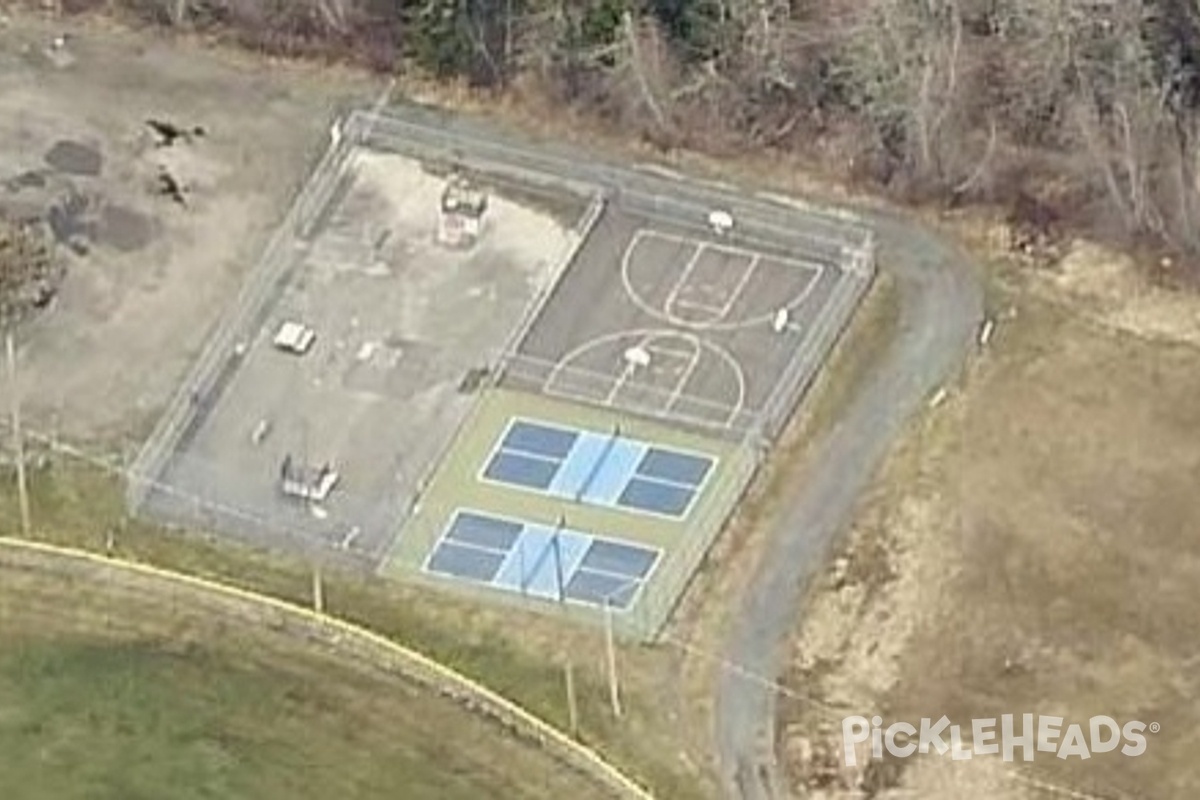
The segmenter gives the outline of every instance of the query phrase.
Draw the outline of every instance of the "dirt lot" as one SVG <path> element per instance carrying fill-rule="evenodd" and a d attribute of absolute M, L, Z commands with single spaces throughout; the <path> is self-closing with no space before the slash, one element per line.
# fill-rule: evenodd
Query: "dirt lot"
<path fill-rule="evenodd" d="M 1200 591 L 1197 482 L 1200 477 L 1200 351 L 1188 343 L 1200 303 L 1150 288 L 1127 265 L 1082 248 L 1060 269 L 1038 278 L 1003 270 L 992 300 L 1003 316 L 990 348 L 951 398 L 914 428 L 868 497 L 845 553 L 811 594 L 795 647 L 790 700 L 784 703 L 780 739 L 790 762 L 792 787 L 828 797 L 856 784 L 874 797 L 1062 797 L 1045 783 L 1082 793 L 1070 797 L 1194 797 L 1200 788 L 1200 770 L 1193 755 L 1200 709 L 1192 673 L 1197 651 L 1192 633 Z M 1161 725 L 1139 758 L 1104 752 L 1085 760 L 1040 753 L 1032 764 L 1016 766 L 989 755 L 962 762 L 932 755 L 873 762 L 864 770 L 842 767 L 841 719 L 851 714 L 881 715 L 885 724 L 945 716 L 969 729 L 971 720 L 1009 714 L 1057 715 L 1085 725 L 1094 714 Z M 1173 327 L 1149 311 L 1157 300 L 1186 324 Z M 1153 330 L 1135 324 L 1151 315 L 1157 320 Z"/>
<path fill-rule="evenodd" d="M 66 230 L 88 250 L 82 257 L 64 246 L 70 269 L 57 304 L 27 331 L 21 354 L 24 390 L 39 426 L 57 426 L 66 435 L 101 435 L 142 429 L 173 390 L 217 314 L 254 261 L 305 170 L 325 144 L 335 106 L 370 95 L 376 88 L 360 75 L 352 82 L 335 71 L 279 66 L 270 73 L 193 47 L 179 48 L 153 34 L 81 27 L 61 52 L 46 51 L 57 30 L 22 15 L 0 26 L 0 185 L 0 207 L 31 214 L 61 208 Z M 206 134 L 191 143 L 157 149 L 146 119 L 164 119 L 186 127 L 202 126 Z M 186 208 L 154 193 L 157 170 L 165 165 L 186 186 Z"/>

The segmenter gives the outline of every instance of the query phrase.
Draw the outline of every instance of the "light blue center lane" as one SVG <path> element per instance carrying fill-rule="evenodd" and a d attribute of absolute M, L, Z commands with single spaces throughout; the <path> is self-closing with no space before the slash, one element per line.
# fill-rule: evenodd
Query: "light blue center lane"
<path fill-rule="evenodd" d="M 660 515 L 680 519 L 686 516 L 715 462 L 710 456 L 679 452 L 666 447 L 624 437 L 618 434 L 575 430 L 522 420 L 512 420 L 506 433 L 496 445 L 481 475 L 483 479 L 543 492 L 552 496 L 592 505 Z"/>
<path fill-rule="evenodd" d="M 579 496 L 611 442 L 611 437 L 584 431 L 577 439 L 548 489 L 549 493 L 562 497 L 574 498 Z"/>
<path fill-rule="evenodd" d="M 647 449 L 645 444 L 620 438 L 610 448 L 604 461 L 595 472 L 581 499 L 588 503 L 607 506 L 615 505 L 624 488 L 635 473 Z"/>
<path fill-rule="evenodd" d="M 631 605 L 662 555 L 660 550 L 621 540 L 599 538 L 584 532 L 518 520 L 493 517 L 482 511 L 461 508 L 456 512 L 427 558 L 424 569 L 428 572 L 552 601 L 565 601 L 624 609 Z"/>
<path fill-rule="evenodd" d="M 510 590 L 555 600 L 559 598 L 560 577 L 563 590 L 592 545 L 592 538 L 567 530 L 559 531 L 556 537 L 554 528 L 528 524 L 491 583 Z"/>

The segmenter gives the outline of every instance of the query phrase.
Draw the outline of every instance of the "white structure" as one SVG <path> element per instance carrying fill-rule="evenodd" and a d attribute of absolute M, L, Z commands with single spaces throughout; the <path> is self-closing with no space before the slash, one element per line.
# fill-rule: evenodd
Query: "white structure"
<path fill-rule="evenodd" d="M 280 470 L 280 486 L 283 493 L 288 496 L 315 502 L 322 502 L 327 498 L 340 479 L 339 473 L 328 463 L 318 468 L 295 464 L 290 454 L 285 457 Z"/>
<path fill-rule="evenodd" d="M 995 329 L 995 319 L 989 317 L 982 325 L 979 331 L 978 338 L 978 346 L 985 347 L 989 344 Z"/>
<path fill-rule="evenodd" d="M 630 367 L 635 368 L 644 368 L 650 365 L 651 358 L 650 354 L 644 347 L 638 346 L 633 346 L 626 350 L 624 354 L 625 360 Z"/>
<path fill-rule="evenodd" d="M 772 326 L 776 333 L 782 333 L 787 327 L 790 320 L 790 313 L 788 307 L 781 307 L 776 313 L 773 319 Z"/>
<path fill-rule="evenodd" d="M 251 436 L 251 440 L 254 445 L 259 445 L 268 436 L 272 429 L 272 422 L 268 419 L 264 418 L 259 421 L 252 432 Z"/>
<path fill-rule="evenodd" d="M 315 340 L 315 333 L 311 328 L 293 321 L 286 321 L 279 328 L 273 340 L 274 347 L 295 354 L 302 355 L 308 352 Z"/>
<path fill-rule="evenodd" d="M 486 194 L 476 188 L 462 175 L 453 175 L 448 181 L 440 202 L 437 238 L 440 244 L 452 247 L 471 247 L 481 234 L 488 201 Z"/>
<path fill-rule="evenodd" d="M 712 210 L 708 216 L 708 224 L 718 236 L 724 236 L 734 227 L 734 220 L 732 216 L 729 212 L 721 210 Z"/>

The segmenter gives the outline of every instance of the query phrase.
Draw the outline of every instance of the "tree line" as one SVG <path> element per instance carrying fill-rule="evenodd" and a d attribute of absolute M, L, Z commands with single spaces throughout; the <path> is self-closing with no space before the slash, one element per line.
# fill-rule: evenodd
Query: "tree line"
<path fill-rule="evenodd" d="M 162 24 L 226 32 L 248 46 L 276 53 L 351 58 L 382 71 L 416 70 L 501 91 L 517 83 L 621 124 L 666 147 L 779 149 L 842 161 L 846 173 L 907 197 L 955 204 L 988 203 L 1008 208 L 1015 221 L 1044 233 L 1070 225 L 1194 255 L 1200 250 L 1198 194 L 1200 190 L 1200 4 L 1195 0 L 61 0 L 67 12 L 111 5 Z"/>

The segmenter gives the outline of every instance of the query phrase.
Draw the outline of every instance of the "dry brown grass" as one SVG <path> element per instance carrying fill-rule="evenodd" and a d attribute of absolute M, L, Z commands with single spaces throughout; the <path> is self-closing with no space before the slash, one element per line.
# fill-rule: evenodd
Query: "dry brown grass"
<path fill-rule="evenodd" d="M 956 722 L 1029 711 L 1081 721 L 1098 714 L 1162 724 L 1144 756 L 1135 759 L 1113 754 L 1063 761 L 1047 754 L 1022 769 L 989 758 L 957 763 L 931 756 L 896 762 L 865 777 L 885 798 L 891 785 L 925 797 L 1043 797 L 1028 778 L 1106 797 L 1191 797 L 1200 789 L 1200 772 L 1190 752 L 1200 720 L 1191 666 L 1196 653 L 1190 634 L 1200 602 L 1200 499 L 1194 489 L 1200 476 L 1200 350 L 1124 332 L 1082 313 L 1073 297 L 1008 271 L 994 289 L 992 303 L 1017 308 L 1016 320 L 1001 325 L 989 353 L 975 365 L 960 394 L 913 427 L 875 487 L 830 579 L 813 590 L 800 633 L 790 682 L 803 697 L 784 710 L 795 783 L 845 785 L 863 778 L 833 765 L 840 752 L 840 720 L 844 715 L 880 713 L 891 721 L 946 715 Z"/>

